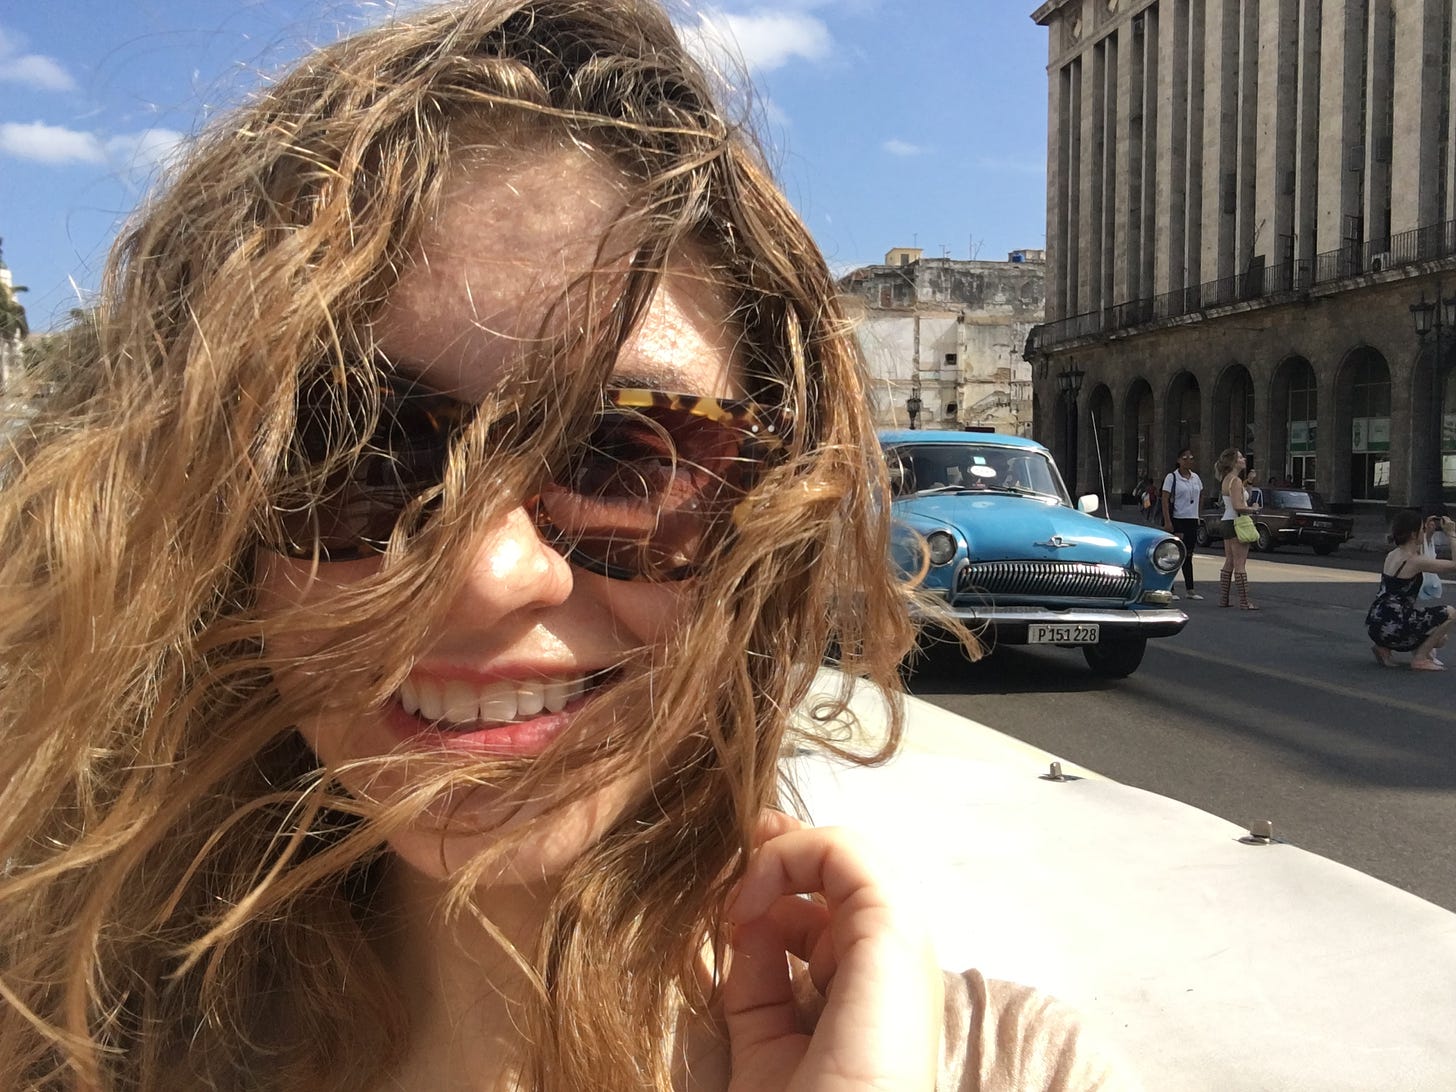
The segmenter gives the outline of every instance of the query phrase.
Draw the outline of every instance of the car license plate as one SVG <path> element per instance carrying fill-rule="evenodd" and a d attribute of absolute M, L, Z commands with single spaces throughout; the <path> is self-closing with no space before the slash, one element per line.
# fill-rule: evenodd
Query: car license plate
<path fill-rule="evenodd" d="M 1100 624 L 1029 624 L 1028 629 L 1028 643 L 1075 644 L 1097 644 L 1100 637 Z"/>
<path fill-rule="evenodd" d="M 1312 526 L 1319 528 L 1328 528 L 1333 525 L 1328 521 L 1316 520 L 1312 521 Z"/>

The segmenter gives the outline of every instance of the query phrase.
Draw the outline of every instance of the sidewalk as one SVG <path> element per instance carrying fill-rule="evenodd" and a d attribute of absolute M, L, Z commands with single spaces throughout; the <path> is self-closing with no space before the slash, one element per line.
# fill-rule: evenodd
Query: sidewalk
<path fill-rule="evenodd" d="M 1388 538 L 1386 510 L 1382 507 L 1371 510 L 1358 507 L 1352 514 L 1354 521 L 1352 538 L 1340 546 L 1340 552 L 1386 553 L 1392 546 Z M 1143 525 L 1139 509 L 1131 505 L 1112 505 L 1109 512 L 1112 519 L 1122 522 Z"/>

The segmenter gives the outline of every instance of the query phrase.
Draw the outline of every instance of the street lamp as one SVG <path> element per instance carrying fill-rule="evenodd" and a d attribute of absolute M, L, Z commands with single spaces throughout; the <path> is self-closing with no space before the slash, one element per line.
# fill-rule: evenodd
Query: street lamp
<path fill-rule="evenodd" d="M 1077 405 L 1078 397 L 1086 372 L 1071 366 L 1057 375 L 1058 386 L 1067 405 L 1067 414 L 1065 428 L 1066 452 L 1069 466 L 1063 469 L 1068 475 L 1072 495 L 1076 497 L 1077 450 L 1078 436 Z"/>
<path fill-rule="evenodd" d="M 1441 298 L 1439 281 L 1436 287 L 1437 302 L 1427 302 L 1423 291 L 1420 302 L 1410 305 L 1414 329 L 1424 349 L 1426 337 L 1434 333 L 1435 353 L 1431 370 L 1431 392 L 1430 401 L 1433 424 L 1432 438 L 1433 450 L 1428 464 L 1426 481 L 1424 489 L 1423 508 L 1426 514 L 1444 510 L 1444 488 L 1442 460 L 1443 396 L 1441 373 L 1448 339 L 1456 334 L 1456 297 Z"/>
<path fill-rule="evenodd" d="M 917 421 L 923 405 L 920 395 L 920 387 L 917 379 L 913 382 L 911 394 L 906 403 L 906 407 L 909 418 L 909 428 L 913 430 L 918 428 Z"/>

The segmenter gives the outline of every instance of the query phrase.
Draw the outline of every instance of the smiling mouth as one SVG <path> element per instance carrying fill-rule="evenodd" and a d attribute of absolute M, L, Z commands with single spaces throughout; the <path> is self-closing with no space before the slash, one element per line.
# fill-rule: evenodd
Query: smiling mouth
<path fill-rule="evenodd" d="M 605 671 L 572 679 L 548 678 L 479 684 L 458 680 L 445 681 L 420 678 L 406 678 L 398 693 L 398 699 L 404 711 L 445 732 L 464 732 L 521 723 L 542 715 L 559 713 L 590 691 L 600 687 L 613 672 Z"/>

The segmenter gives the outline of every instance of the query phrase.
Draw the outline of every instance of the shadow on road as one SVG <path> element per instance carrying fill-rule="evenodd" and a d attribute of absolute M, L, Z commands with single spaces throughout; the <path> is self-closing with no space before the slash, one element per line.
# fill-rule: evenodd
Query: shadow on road
<path fill-rule="evenodd" d="M 1256 613 L 1218 608 L 1212 599 L 1184 604 L 1191 621 L 1181 636 L 1151 641 L 1142 668 L 1128 680 L 1106 680 L 1092 673 L 1077 650 L 1007 645 L 973 664 L 944 642 L 923 650 L 905 679 L 910 692 L 939 704 L 953 705 L 995 728 L 1000 720 L 1013 723 L 1042 705 L 1059 721 L 1073 720 L 1090 732 L 1166 733 L 1190 751 L 1223 747 L 1240 740 L 1256 751 L 1270 748 L 1315 780 L 1409 789 L 1456 788 L 1456 654 L 1449 657 L 1451 672 L 1427 674 L 1381 668 L 1371 657 L 1363 620 L 1376 580 L 1354 580 L 1343 574 L 1326 579 L 1306 566 L 1286 579 L 1258 579 L 1250 587 L 1263 609 Z M 1050 750 L 1059 750 L 1054 739 L 1018 729 L 1012 732 Z"/>

